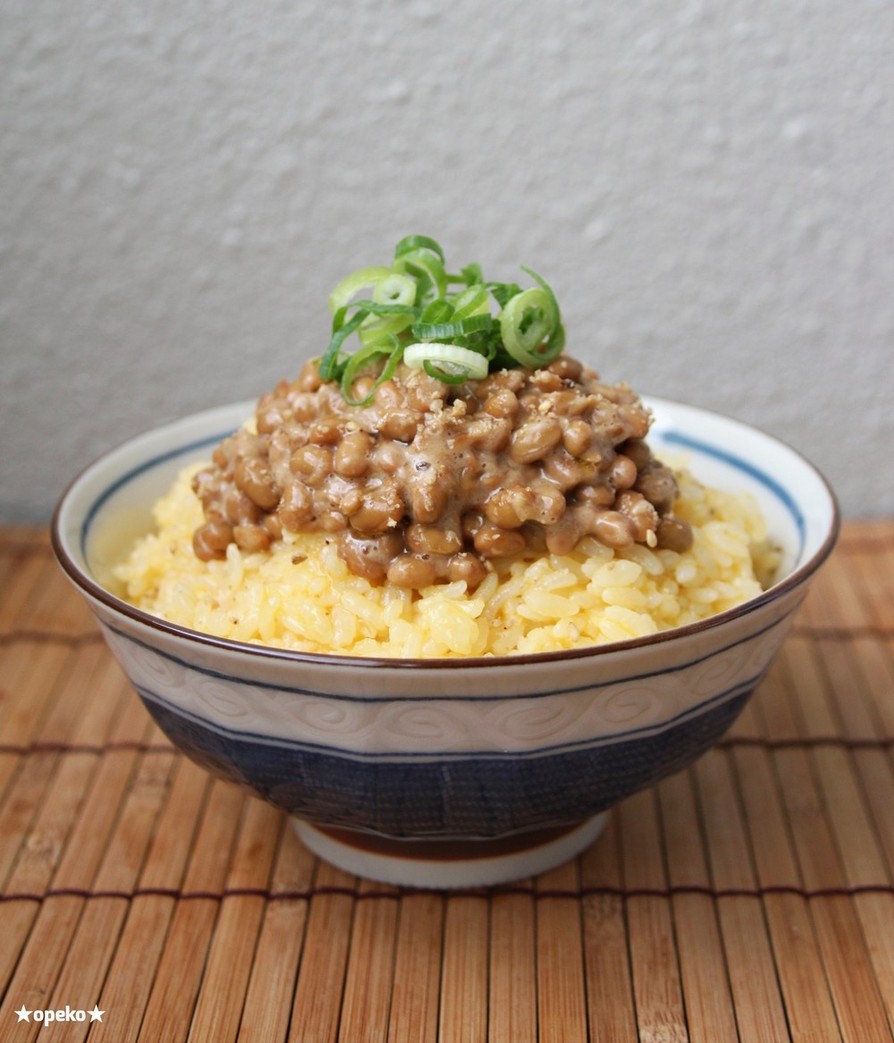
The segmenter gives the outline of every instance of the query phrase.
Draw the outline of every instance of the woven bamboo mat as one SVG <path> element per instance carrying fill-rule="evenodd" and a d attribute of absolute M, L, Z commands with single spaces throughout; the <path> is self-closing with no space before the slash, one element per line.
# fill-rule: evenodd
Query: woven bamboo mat
<path fill-rule="evenodd" d="M 172 750 L 131 692 L 78 598 L 58 571 L 43 533 L 7 529 L 0 536 L 0 1040 L 225 1041 L 550 1043 L 651 1041 L 867 1043 L 894 1037 L 894 522 L 851 523 L 804 606 L 776 666 L 730 734 L 695 766 L 616 808 L 607 831 L 580 859 L 537 878 L 491 892 L 407 893 L 347 876 L 310 856 L 277 811 L 206 775 Z M 37 1021 L 46 1009 L 61 1012 L 53 1025 Z"/>

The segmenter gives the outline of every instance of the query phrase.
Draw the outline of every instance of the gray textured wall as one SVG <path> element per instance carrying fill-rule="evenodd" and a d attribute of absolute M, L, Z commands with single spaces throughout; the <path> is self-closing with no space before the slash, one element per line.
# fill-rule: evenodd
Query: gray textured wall
<path fill-rule="evenodd" d="M 0 188 L 0 344 L 3 354 L 0 418 L 0 521 L 44 520 L 65 483 L 90 458 L 134 432 L 195 409 L 259 394 L 327 340 L 326 294 L 341 274 L 361 264 L 388 261 L 395 240 L 412 230 L 440 237 L 454 266 L 477 258 L 494 277 L 513 278 L 520 262 L 539 269 L 555 286 L 566 316 L 571 349 L 610 379 L 628 379 L 641 391 L 705 405 L 755 423 L 797 446 L 824 469 L 851 516 L 894 511 L 890 355 L 894 340 L 894 5 L 888 0 L 744 0 L 740 3 L 581 0 L 435 3 L 427 0 L 355 0 L 353 4 L 218 0 L 133 3 L 8 0 L 0 12 Z"/>

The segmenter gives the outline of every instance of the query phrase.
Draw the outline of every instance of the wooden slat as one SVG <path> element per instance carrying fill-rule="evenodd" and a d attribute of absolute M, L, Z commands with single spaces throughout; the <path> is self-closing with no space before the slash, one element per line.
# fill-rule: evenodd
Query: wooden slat
<path fill-rule="evenodd" d="M 186 1026 L 190 1025 L 194 1014 L 212 934 L 218 917 L 220 902 L 217 896 L 223 891 L 231 855 L 236 845 L 237 831 L 246 797 L 230 784 L 215 782 L 212 787 L 201 821 L 182 886 L 184 891 L 197 897 L 178 903 L 174 909 L 138 1039 L 147 1041 L 187 1038 Z"/>
<path fill-rule="evenodd" d="M 603 836 L 581 858 L 581 886 L 585 895 L 583 906 L 584 973 L 586 977 L 588 1000 L 588 1026 L 591 1040 L 595 1043 L 611 1043 L 616 1040 L 635 1039 L 637 1032 L 625 910 L 621 894 L 623 887 L 621 860 L 619 813 L 611 812 Z"/>
<path fill-rule="evenodd" d="M 668 886 L 663 858 L 663 848 L 656 790 L 644 790 L 626 801 L 619 810 L 621 817 L 624 884 L 633 894 L 626 902 L 630 952 L 638 1027 L 641 1035 L 674 1043 L 686 1040 L 686 1024 L 678 957 L 669 902 L 658 894 L 642 894 L 638 892 L 664 892 Z"/>
<path fill-rule="evenodd" d="M 693 766 L 613 808 L 603 836 L 578 858 L 537 878 L 482 892 L 415 892 L 355 879 L 319 861 L 303 847 L 284 815 L 186 761 L 161 735 L 104 645 L 83 603 L 54 563 L 44 534 L 28 529 L 0 530 L 0 1041 L 36 1039 L 272 1043 L 503 1043 L 667 1041 L 671 1043 L 894 1043 L 894 521 L 847 522 L 840 545 L 810 593 L 771 673 L 727 736 Z M 100 1008 L 104 1022 L 48 1026 L 17 1021 L 23 1003 L 28 1009 Z"/>
<path fill-rule="evenodd" d="M 303 953 L 294 994 L 289 1040 L 295 1043 L 305 1040 L 318 1040 L 322 1043 L 333 1043 L 337 1041 L 354 910 L 354 878 L 322 862 L 317 867 L 314 886 L 317 892 L 311 899 Z"/>
<path fill-rule="evenodd" d="M 0 675 L 4 697 L 0 702 L 0 746 L 15 752 L 27 752 L 27 748 L 39 739 L 44 741 L 44 719 L 59 696 L 64 679 L 78 672 L 78 665 L 73 661 L 78 654 L 69 647 L 24 640 L 0 646 Z"/>
<path fill-rule="evenodd" d="M 460 896 L 447 901 L 442 958 L 441 997 L 439 1037 L 460 1043 L 479 1043 L 487 1038 L 488 1011 L 487 1002 L 488 994 L 487 985 L 489 918 L 488 900 L 484 897 Z"/>
<path fill-rule="evenodd" d="M 345 978 L 344 999 L 339 1026 L 339 1039 L 348 1043 L 380 1043 L 387 1039 L 394 967 L 398 911 L 397 891 L 384 885 L 363 881 L 359 888 Z M 394 895 L 393 901 L 386 898 L 390 894 Z"/>
<path fill-rule="evenodd" d="M 394 974 L 388 1037 L 390 1043 L 413 1043 L 417 1040 L 434 1040 L 437 1036 L 441 958 L 445 900 L 439 895 L 422 892 L 401 895 L 394 965 Z"/>
<path fill-rule="evenodd" d="M 490 967 L 488 1004 L 489 1012 L 488 1039 L 493 1043 L 511 1039 L 517 1043 L 533 1043 L 537 1038 L 537 970 L 536 937 L 538 912 L 532 890 L 524 889 L 527 893 L 497 895 L 490 903 Z"/>
<path fill-rule="evenodd" d="M 154 834 L 120 933 L 117 946 L 103 988 L 99 1006 L 109 1011 L 122 1040 L 136 1040 L 154 986 L 156 972 L 176 904 L 174 896 L 154 892 L 168 889 L 175 892 L 180 886 L 192 846 L 196 825 L 205 803 L 210 784 L 201 771 L 186 760 L 178 757 L 166 791 Z"/>
<path fill-rule="evenodd" d="M 780 937 L 786 927 L 785 909 L 759 898 L 762 869 L 780 853 L 772 875 L 777 886 L 798 888 L 798 880 L 793 860 L 788 857 L 786 828 L 778 817 L 765 821 L 763 801 L 769 800 L 771 811 L 777 804 L 766 762 L 766 750 L 747 746 L 730 755 L 719 750 L 711 751 L 695 765 L 708 857 L 714 887 L 719 891 L 718 915 L 740 1038 L 763 1043 L 785 1039 L 790 1015 L 786 1008 L 786 996 L 798 995 L 797 982 L 789 981 L 788 970 L 798 973 L 799 967 L 780 966 L 778 956 Z M 825 1005 L 830 1019 L 809 1018 L 812 1031 L 834 1023 L 830 1004 Z M 735 771 L 743 761 L 753 771 Z M 753 833 L 748 826 L 754 819 L 761 824 Z M 746 812 L 750 802 L 753 813 Z M 824 990 L 818 988 L 821 1001 Z"/>
<path fill-rule="evenodd" d="M 266 903 L 245 997 L 238 1039 L 247 1043 L 283 1043 L 287 1037 L 296 973 L 302 949 L 307 918 L 307 899 L 302 897 L 286 898 L 280 896 L 306 894 L 311 888 L 314 870 L 314 860 L 298 841 L 293 831 L 284 823 L 270 881 L 270 894 L 278 899 Z"/>
<path fill-rule="evenodd" d="M 197 1041 L 235 1038 L 241 1022 L 245 997 L 265 906 L 264 893 L 267 889 L 284 817 L 274 809 L 258 801 L 246 801 L 235 846 L 229 864 L 224 889 L 232 893 L 223 898 L 207 953 L 201 985 L 191 1023 L 190 1038 Z"/>
<path fill-rule="evenodd" d="M 55 987 L 49 1007 L 60 1010 L 75 997 L 82 997 L 84 1009 L 91 1008 L 98 1000 L 116 948 L 128 907 L 125 895 L 133 889 L 164 799 L 174 759 L 173 753 L 160 756 L 148 754 L 140 758 L 130 779 L 114 832 L 106 846 L 102 861 L 93 883 L 95 894 L 108 896 L 85 899 L 78 924 Z M 68 1025 L 67 1030 L 73 1040 L 85 1038 L 90 1025 L 85 1023 L 76 1027 Z"/>
<path fill-rule="evenodd" d="M 577 898 L 567 898 L 566 894 L 576 895 L 580 889 L 578 864 L 573 861 L 540 875 L 537 882 L 537 890 L 542 895 L 536 903 L 536 942 L 538 1014 L 539 1039 L 545 1043 L 569 1042 L 587 1039 L 587 1016 L 581 912 Z"/>
<path fill-rule="evenodd" d="M 668 879 L 671 888 L 680 891 L 671 900 L 689 1040 L 693 1043 L 722 1043 L 737 1039 L 733 1000 L 725 962 L 715 902 L 710 893 L 710 874 L 704 847 L 701 841 L 697 796 L 692 772 L 681 772 L 662 783 L 658 790 L 663 822 Z"/>
<path fill-rule="evenodd" d="M 7 637 L 15 633 L 19 629 L 20 619 L 28 613 L 28 604 L 39 596 L 39 582 L 41 578 L 53 576 L 52 565 L 43 555 L 28 555 L 15 560 L 13 566 L 5 580 L 3 590 L 3 596 L 0 600 L 0 636 Z"/>

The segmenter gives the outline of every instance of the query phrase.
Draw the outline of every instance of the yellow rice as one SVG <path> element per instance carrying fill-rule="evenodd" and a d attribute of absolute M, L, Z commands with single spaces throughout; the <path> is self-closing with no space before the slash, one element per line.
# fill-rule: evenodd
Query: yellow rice
<path fill-rule="evenodd" d="M 574 648 L 639 637 L 702 619 L 740 604 L 760 592 L 775 568 L 776 556 L 767 539 L 766 526 L 752 497 L 708 489 L 684 469 L 677 470 L 681 493 L 674 512 L 693 526 L 693 546 L 685 553 L 635 546 L 617 552 L 588 537 L 570 554 L 498 563 L 482 584 L 470 593 L 463 582 L 434 585 L 419 591 L 374 584 L 350 572 L 338 555 L 335 543 L 323 534 L 290 534 L 266 553 L 244 553 L 231 543 L 225 560 L 203 562 L 192 553 L 192 531 L 203 522 L 200 504 L 190 489 L 191 467 L 155 507 L 156 532 L 141 539 L 116 571 L 129 602 L 171 622 L 225 638 L 296 650 L 357 655 L 419 658 L 530 653 Z"/>

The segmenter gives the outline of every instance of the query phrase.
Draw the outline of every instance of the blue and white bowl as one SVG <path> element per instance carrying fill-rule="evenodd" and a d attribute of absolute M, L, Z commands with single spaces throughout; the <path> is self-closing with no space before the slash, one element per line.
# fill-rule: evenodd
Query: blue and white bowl
<path fill-rule="evenodd" d="M 727 730 L 765 674 L 818 567 L 834 547 L 840 521 L 835 498 L 822 476 L 801 455 L 762 432 L 710 412 L 651 397 L 655 421 L 649 440 L 657 454 L 685 452 L 692 471 L 709 485 L 754 494 L 784 555 L 777 579 L 769 589 L 734 610 L 656 635 L 583 650 L 499 658 L 411 660 L 296 653 L 224 640 L 159 620 L 120 599 L 111 572 L 137 537 L 152 528 L 151 508 L 186 463 L 202 457 L 252 413 L 254 402 L 245 402 L 197 414 L 133 439 L 87 468 L 66 491 L 56 510 L 52 531 L 54 549 L 67 576 L 87 599 L 110 646 L 153 717 L 179 749 L 217 775 L 240 783 L 293 816 L 300 835 L 315 853 L 354 873 L 407 886 L 483 886 L 538 873 L 577 854 L 599 834 L 606 812 L 625 797 L 690 764 Z"/>

